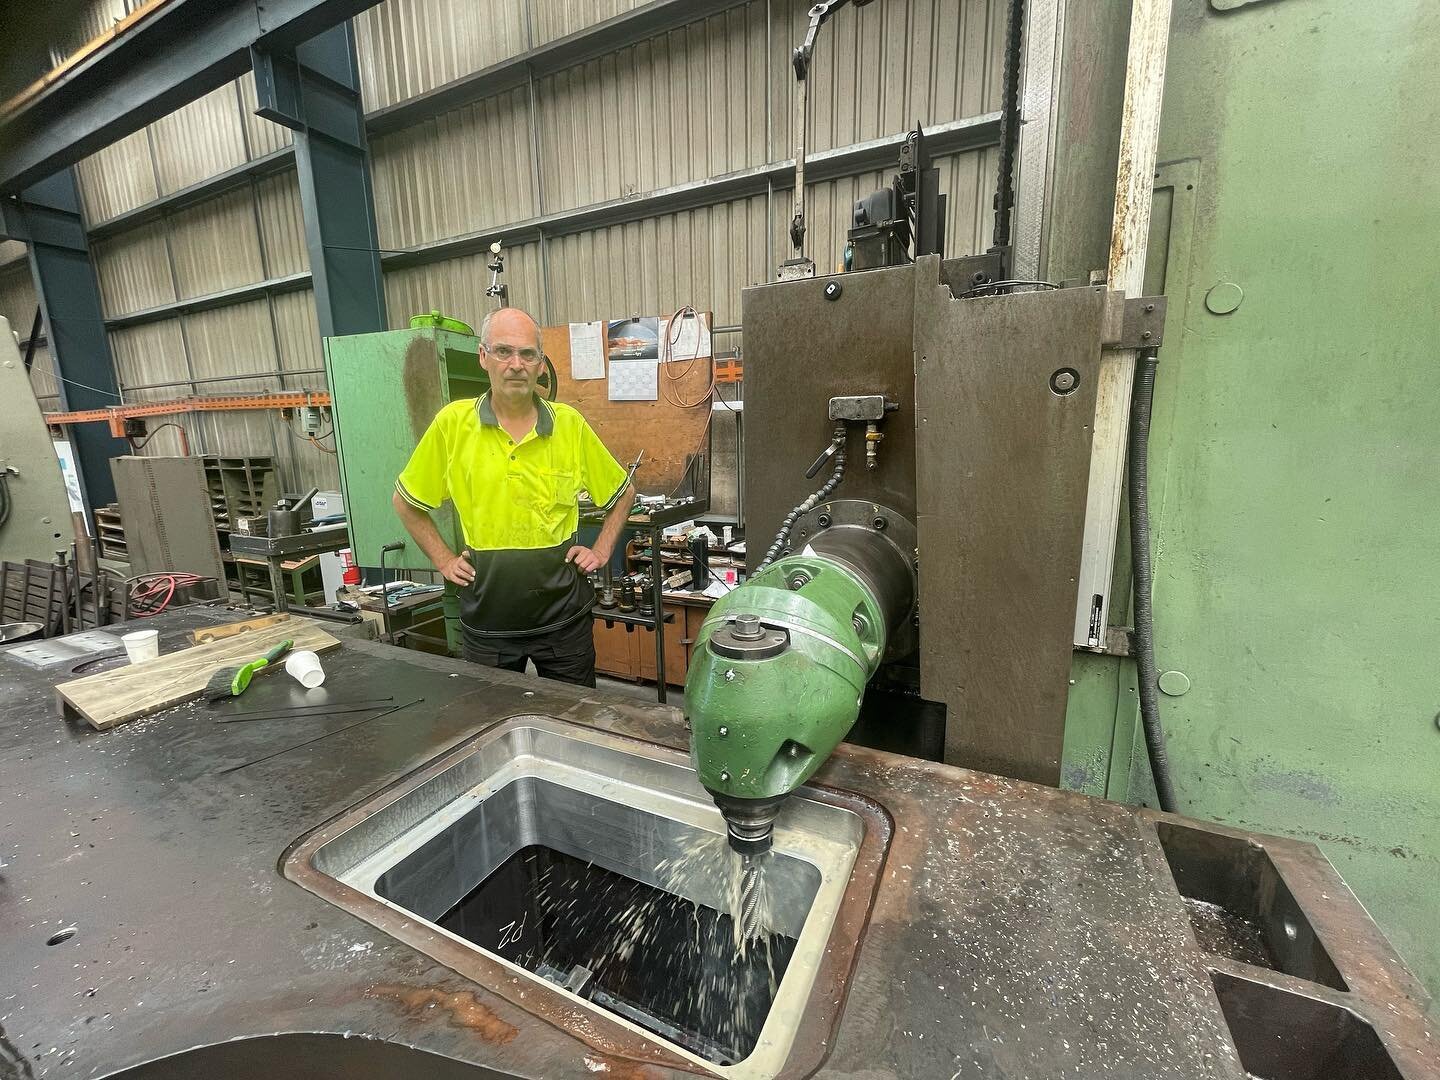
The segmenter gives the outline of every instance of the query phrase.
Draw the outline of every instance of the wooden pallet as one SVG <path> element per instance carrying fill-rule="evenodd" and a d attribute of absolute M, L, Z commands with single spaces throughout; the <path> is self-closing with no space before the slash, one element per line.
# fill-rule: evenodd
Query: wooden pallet
<path fill-rule="evenodd" d="M 35 622 L 44 626 L 46 637 L 60 633 L 64 627 L 64 612 L 68 609 L 72 620 L 71 629 L 92 628 L 124 618 L 124 599 L 119 580 L 103 569 L 98 576 L 80 572 L 81 606 L 78 619 L 74 601 L 74 568 L 68 565 L 63 571 L 58 565 L 29 560 L 24 563 L 0 562 L 0 622 Z"/>
<path fill-rule="evenodd" d="M 62 622 L 62 611 L 67 598 L 66 577 L 57 566 L 34 560 L 27 560 L 23 563 L 0 562 L 0 622 L 35 622 L 45 627 L 47 636 L 57 631 Z"/>

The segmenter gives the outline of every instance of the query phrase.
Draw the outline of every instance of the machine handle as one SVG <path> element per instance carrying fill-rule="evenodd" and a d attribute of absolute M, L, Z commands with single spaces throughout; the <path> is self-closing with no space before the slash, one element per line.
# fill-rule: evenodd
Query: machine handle
<path fill-rule="evenodd" d="M 832 441 L 807 470 L 805 474 L 805 479 L 812 479 L 820 472 L 823 467 L 837 452 L 840 444 L 836 441 Z"/>

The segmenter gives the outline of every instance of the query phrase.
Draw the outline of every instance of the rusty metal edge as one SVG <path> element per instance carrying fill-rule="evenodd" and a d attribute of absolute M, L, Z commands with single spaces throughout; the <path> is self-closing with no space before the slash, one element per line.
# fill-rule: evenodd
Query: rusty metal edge
<path fill-rule="evenodd" d="M 1369 1026 L 1405 1076 L 1434 1076 L 1440 1064 L 1427 1049 L 1431 1037 L 1430 1020 L 1422 1003 L 1430 999 L 1336 869 L 1315 843 L 1232 827 L 1142 807 L 1134 811 L 1148 825 L 1147 840 L 1172 893 L 1183 902 L 1155 826 L 1164 822 L 1253 844 L 1265 850 L 1349 989 L 1343 991 L 1267 968 L 1212 955 L 1196 946 L 1209 973 L 1220 973 L 1326 1003 L 1353 1013 Z M 1321 910 L 1306 902 L 1316 895 L 1332 900 Z"/>

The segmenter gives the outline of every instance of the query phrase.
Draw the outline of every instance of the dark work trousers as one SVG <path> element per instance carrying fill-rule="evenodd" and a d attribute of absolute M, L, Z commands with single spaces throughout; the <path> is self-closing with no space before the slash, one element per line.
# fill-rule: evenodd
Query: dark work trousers
<path fill-rule="evenodd" d="M 466 633 L 463 652 L 466 659 L 486 666 L 524 673 L 527 660 L 533 660 L 541 677 L 592 688 L 596 686 L 596 656 L 593 635 L 593 619 L 588 612 L 569 627 L 541 634 L 516 637 L 479 637 Z"/>

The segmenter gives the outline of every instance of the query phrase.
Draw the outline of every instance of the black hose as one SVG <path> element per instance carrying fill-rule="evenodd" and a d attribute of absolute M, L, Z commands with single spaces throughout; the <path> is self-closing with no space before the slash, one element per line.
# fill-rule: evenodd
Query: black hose
<path fill-rule="evenodd" d="M 999 140 L 999 159 L 996 191 L 993 202 L 994 216 L 992 251 L 1010 244 L 1011 212 L 1014 202 L 1014 172 L 1020 126 L 1019 105 L 1019 92 L 1024 0 L 1009 0 L 1008 6 L 1002 77 L 1002 95 Z"/>
<path fill-rule="evenodd" d="M 831 494 L 843 479 L 846 459 L 845 454 L 846 428 L 842 425 L 836 427 L 830 444 L 835 448 L 834 460 L 835 466 L 831 476 L 822 487 L 794 507 L 784 520 L 766 554 L 756 568 L 757 573 L 769 566 L 780 554 L 788 541 L 791 530 L 800 516 L 812 509 Z"/>
<path fill-rule="evenodd" d="M 0 465 L 0 528 L 8 522 L 11 510 L 11 500 L 8 485 L 8 472 Z"/>
<path fill-rule="evenodd" d="M 1149 759 L 1160 808 L 1167 812 L 1175 812 L 1175 798 L 1168 760 L 1165 736 L 1159 713 L 1158 680 L 1154 652 L 1153 607 L 1153 574 L 1151 561 L 1148 495 L 1148 448 L 1155 379 L 1158 366 L 1158 350 L 1150 348 L 1139 351 L 1131 406 L 1129 444 L 1129 499 L 1131 548 L 1133 577 L 1134 647 L 1137 665 L 1139 703 Z"/>

